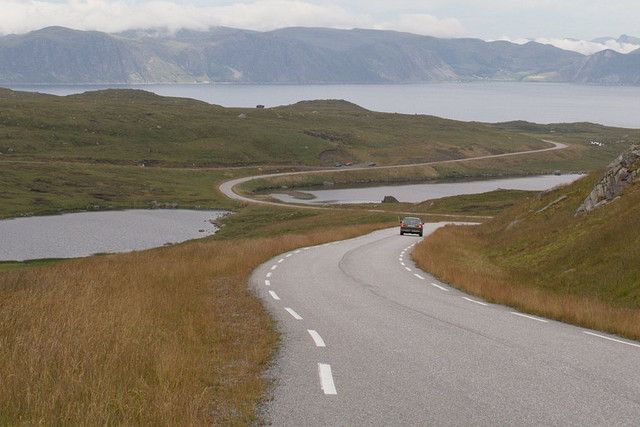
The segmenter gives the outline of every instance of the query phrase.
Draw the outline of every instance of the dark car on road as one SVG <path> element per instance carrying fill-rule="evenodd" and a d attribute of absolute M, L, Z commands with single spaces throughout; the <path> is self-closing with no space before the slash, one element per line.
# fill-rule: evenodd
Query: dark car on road
<path fill-rule="evenodd" d="M 422 237 L 423 235 L 423 223 L 421 219 L 416 217 L 406 217 L 402 219 L 400 227 L 400 235 L 407 233 L 417 234 Z"/>

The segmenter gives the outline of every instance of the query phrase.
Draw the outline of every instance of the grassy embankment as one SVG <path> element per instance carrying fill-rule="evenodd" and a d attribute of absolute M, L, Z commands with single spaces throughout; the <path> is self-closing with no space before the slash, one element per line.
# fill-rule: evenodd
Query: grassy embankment
<path fill-rule="evenodd" d="M 278 254 L 295 248 L 359 235 L 384 226 L 385 216 L 350 212 L 305 212 L 276 208 L 247 208 L 228 220 L 219 235 L 205 240 L 147 251 L 66 261 L 52 266 L 21 269 L 0 273 L 0 424 L 125 424 L 184 425 L 221 424 L 246 425 L 254 421 L 256 405 L 268 386 L 262 374 L 275 348 L 277 337 L 271 320 L 246 285 L 250 272 L 261 263 Z"/>
<path fill-rule="evenodd" d="M 350 187 L 356 185 L 395 184 L 425 182 L 437 180 L 449 181 L 549 174 L 559 171 L 564 173 L 592 171 L 602 167 L 614 158 L 634 141 L 640 140 L 640 132 L 618 135 L 616 130 L 615 135 L 611 134 L 609 144 L 603 148 L 587 145 L 584 141 L 604 139 L 588 132 L 562 135 L 555 134 L 553 140 L 568 144 L 566 149 L 516 156 L 427 165 L 396 168 L 375 168 L 355 170 L 347 169 L 318 173 L 311 172 L 303 175 L 289 175 L 252 180 L 241 185 L 239 189 L 245 193 L 261 195 L 277 190 L 299 190 L 319 188 L 333 188 Z M 546 136 L 542 133 L 538 133 L 540 139 Z"/>
<path fill-rule="evenodd" d="M 233 209 L 239 206 L 235 203 L 212 189 L 214 183 L 246 174 L 256 173 L 256 169 L 186 170 L 176 169 L 142 168 L 135 166 L 122 166 L 91 164 L 28 164 L 2 163 L 1 167 L 0 194 L 3 200 L 0 204 L 0 218 L 30 215 L 52 214 L 80 210 L 101 210 L 131 208 L 174 207 L 190 209 Z"/>
<path fill-rule="evenodd" d="M 477 216 L 479 221 L 485 221 L 484 217 L 491 217 L 513 206 L 522 201 L 536 196 L 539 192 L 516 190 L 496 190 L 486 193 L 448 197 L 417 203 L 397 203 L 353 205 L 340 205 L 341 208 L 350 209 L 371 209 L 383 211 L 390 213 L 403 213 L 408 212 L 425 215 L 422 220 L 431 222 L 432 218 L 441 215 L 460 215 L 463 221 L 462 215 Z"/>
<path fill-rule="evenodd" d="M 640 236 L 637 232 L 640 228 L 640 186 L 634 185 L 625 190 L 622 197 L 610 204 L 584 216 L 574 217 L 574 212 L 590 191 L 600 175 L 596 173 L 570 186 L 529 198 L 500 214 L 496 218 L 477 227 L 450 226 L 439 230 L 416 247 L 413 257 L 422 268 L 435 274 L 448 283 L 493 302 L 510 305 L 524 311 L 640 340 Z"/>

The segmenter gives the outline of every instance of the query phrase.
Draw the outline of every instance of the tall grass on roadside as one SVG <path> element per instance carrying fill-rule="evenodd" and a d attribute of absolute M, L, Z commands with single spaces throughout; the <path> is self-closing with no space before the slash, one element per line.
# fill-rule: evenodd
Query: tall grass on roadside
<path fill-rule="evenodd" d="M 527 199 L 480 226 L 448 226 L 437 231 L 416 247 L 413 256 L 419 266 L 456 287 L 494 302 L 508 305 L 523 311 L 594 329 L 606 331 L 640 341 L 640 217 L 636 214 L 640 201 L 640 187 L 633 185 L 627 188 L 619 199 L 586 215 L 574 217 L 576 208 L 592 188 L 599 175 L 595 174 L 568 186 Z"/>
<path fill-rule="evenodd" d="M 516 278 L 491 263 L 481 255 L 481 251 L 464 249 L 479 244 L 471 227 L 448 227 L 435 233 L 415 249 L 413 256 L 421 268 L 435 274 L 444 281 L 468 293 L 479 296 L 491 302 L 504 304 L 526 312 L 593 329 L 606 331 L 638 340 L 640 339 L 640 309 L 635 309 L 613 306 L 590 297 L 583 297 L 571 294 L 560 294 L 547 289 L 524 285 Z"/>
<path fill-rule="evenodd" d="M 295 248 L 360 235 L 381 226 L 368 224 L 259 239 L 213 240 L 127 254 L 104 256 L 65 262 L 51 266 L 9 271 L 0 274 L 0 423 L 53 424 L 149 424 L 153 425 L 246 424 L 254 421 L 256 406 L 267 385 L 262 375 L 278 340 L 270 318 L 246 285 L 250 273 L 256 266 L 279 253 Z"/>

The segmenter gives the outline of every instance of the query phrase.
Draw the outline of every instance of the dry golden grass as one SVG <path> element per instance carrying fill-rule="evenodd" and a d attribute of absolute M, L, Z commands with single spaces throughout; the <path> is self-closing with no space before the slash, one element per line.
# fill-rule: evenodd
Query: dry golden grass
<path fill-rule="evenodd" d="M 267 387 L 262 373 L 269 361 L 278 339 L 271 320 L 245 283 L 253 268 L 275 255 L 295 248 L 354 236 L 380 228 L 380 224 L 368 224 L 266 238 L 199 242 L 129 254 L 104 256 L 66 262 L 46 267 L 14 270 L 0 274 L 0 424 L 61 424 L 244 425 L 254 421 L 256 405 Z"/>
<path fill-rule="evenodd" d="M 527 281 L 525 277 L 498 266 L 484 255 L 491 249 L 487 241 L 479 237 L 475 227 L 448 226 L 437 231 L 416 247 L 412 257 L 421 268 L 436 275 L 446 282 L 468 293 L 479 296 L 491 302 L 504 304 L 523 311 L 594 329 L 606 331 L 633 339 L 640 340 L 640 309 L 624 307 L 601 301 L 593 297 L 555 291 L 551 289 L 537 286 Z"/>

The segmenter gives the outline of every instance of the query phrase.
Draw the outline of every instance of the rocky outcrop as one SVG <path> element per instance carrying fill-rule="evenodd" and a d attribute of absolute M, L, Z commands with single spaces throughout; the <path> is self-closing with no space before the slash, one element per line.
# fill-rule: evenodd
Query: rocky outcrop
<path fill-rule="evenodd" d="M 595 186 L 592 191 L 576 211 L 576 215 L 585 214 L 615 199 L 620 193 L 624 187 L 640 179 L 640 146 L 634 146 L 627 152 L 621 155 L 608 166 L 607 170 L 602 178 Z"/>
<path fill-rule="evenodd" d="M 383 198 L 382 203 L 399 203 L 399 201 L 393 196 L 388 195 Z"/>

